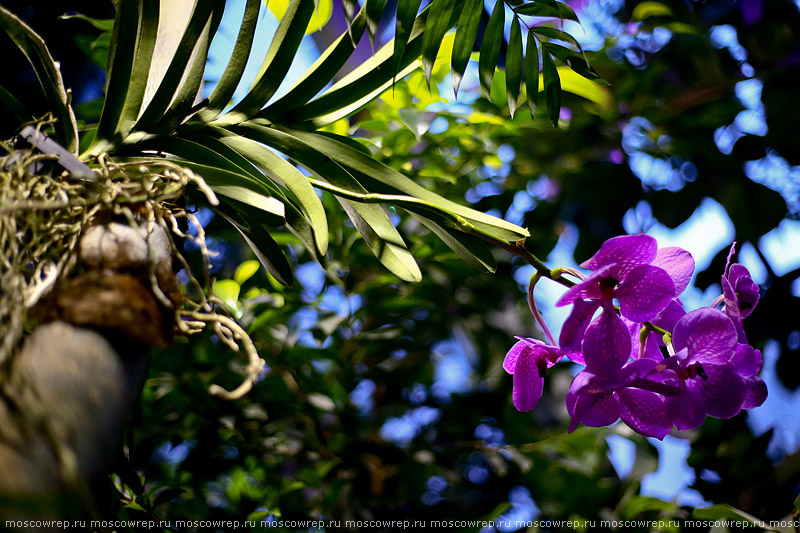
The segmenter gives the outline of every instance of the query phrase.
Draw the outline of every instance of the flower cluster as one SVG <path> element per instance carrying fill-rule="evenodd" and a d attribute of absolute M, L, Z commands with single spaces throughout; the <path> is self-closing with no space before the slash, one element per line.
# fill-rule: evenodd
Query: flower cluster
<path fill-rule="evenodd" d="M 606 241 L 595 255 L 580 266 L 593 271 L 567 290 L 555 305 L 562 306 L 572 305 L 572 311 L 564 324 L 557 346 L 544 325 L 550 344 L 534 339 L 520 338 L 507 354 L 503 366 L 513 377 L 513 402 L 518 411 L 531 411 L 542 396 L 544 372 L 564 357 L 586 366 L 574 377 L 566 401 L 571 418 L 570 433 L 580 424 L 595 427 L 607 426 L 621 419 L 637 433 L 662 439 L 673 427 L 682 430 L 699 427 L 707 416 L 729 418 L 746 409 L 760 406 L 768 396 L 765 383 L 757 377 L 762 361 L 761 352 L 749 345 L 743 329 L 743 321 L 753 310 L 759 300 L 758 287 L 743 264 L 730 265 L 733 247 L 721 280 L 723 293 L 717 303 L 725 305 L 720 311 L 714 305 L 686 313 L 679 298 L 689 283 L 695 267 L 691 253 L 676 247 L 658 248 L 656 240 L 646 234 L 616 237 Z"/>

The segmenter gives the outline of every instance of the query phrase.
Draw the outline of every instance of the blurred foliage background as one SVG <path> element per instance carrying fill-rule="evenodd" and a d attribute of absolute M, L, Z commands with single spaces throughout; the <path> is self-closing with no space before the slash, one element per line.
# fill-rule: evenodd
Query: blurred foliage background
<path fill-rule="evenodd" d="M 600 0 L 570 2 L 580 17 L 585 34 L 573 27 L 593 66 L 609 84 L 582 85 L 564 71 L 561 119 L 556 129 L 542 112 L 533 121 L 526 107 L 509 119 L 504 83 L 495 83 L 491 98 L 480 96 L 475 78 L 453 100 L 448 66 L 436 66 L 430 92 L 419 70 L 353 116 L 328 126 L 334 132 L 351 136 L 387 164 L 442 195 L 529 228 L 528 248 L 552 267 L 570 266 L 589 257 L 605 239 L 622 233 L 649 232 L 670 243 L 704 250 L 688 306 L 709 305 L 716 297 L 730 241 L 735 239 L 762 289 L 762 301 L 746 325 L 750 341 L 766 355 L 771 399 L 759 410 L 668 437 L 672 447 L 689 455 L 667 464 L 667 448 L 619 426 L 568 433 L 564 397 L 571 379 L 571 366 L 561 363 L 548 375 L 544 397 L 533 413 L 517 413 L 511 403 L 511 378 L 500 367 L 514 335 L 539 337 L 523 296 L 531 267 L 502 250 L 494 250 L 495 274 L 479 272 L 464 264 L 414 217 L 398 209 L 390 213 L 424 272 L 421 283 L 404 283 L 379 265 L 330 195 L 322 196 L 330 220 L 330 262 L 324 270 L 288 232 L 272 236 L 291 250 L 296 283 L 287 289 L 257 269 L 248 249 L 228 225 L 201 210 L 214 251 L 215 290 L 254 339 L 269 368 L 252 393 L 230 404 L 208 396 L 209 383 L 233 387 L 239 382 L 239 361 L 210 334 L 154 353 L 141 404 L 130 423 L 106 508 L 120 517 L 174 519 L 510 519 L 687 519 L 697 508 L 723 503 L 767 521 L 792 518 L 800 481 L 797 387 L 800 383 L 798 306 L 800 153 L 796 139 L 796 98 L 800 72 L 800 5 L 789 0 L 651 2 Z M 43 35 L 64 65 L 83 65 L 63 73 L 85 118 L 102 88 L 103 72 L 84 55 L 95 31 L 84 20 L 56 20 L 64 8 L 36 4 L 20 12 Z M 668 466 L 685 474 L 681 490 L 655 491 L 647 476 Z M 74 10 L 99 18 L 112 15 L 92 1 Z M 308 38 L 320 45 L 331 42 L 325 28 Z M 342 24 L 341 7 L 335 2 L 330 27 Z M 8 83 L 22 96 L 29 78 Z M 543 290 L 542 304 L 555 301 L 554 293 Z M 553 328 L 560 315 L 547 311 Z"/>

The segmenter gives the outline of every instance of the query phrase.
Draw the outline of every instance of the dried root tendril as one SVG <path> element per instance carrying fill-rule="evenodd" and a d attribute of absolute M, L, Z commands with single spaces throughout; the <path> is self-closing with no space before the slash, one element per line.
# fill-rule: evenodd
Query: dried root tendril
<path fill-rule="evenodd" d="M 105 153 L 98 156 L 94 180 L 74 180 L 66 173 L 58 174 L 54 156 L 40 154 L 30 150 L 16 150 L 9 144 L 0 142 L 0 369 L 4 367 L 21 344 L 26 313 L 62 279 L 69 275 L 77 265 L 78 243 L 85 230 L 103 217 L 111 216 L 124 219 L 131 227 L 151 230 L 155 224 L 166 230 L 173 255 L 185 271 L 188 281 L 179 309 L 175 309 L 175 326 L 184 335 L 199 333 L 210 326 L 225 345 L 237 353 L 242 347 L 248 358 L 245 381 L 232 392 L 213 384 L 209 390 L 211 394 L 230 400 L 240 398 L 250 390 L 265 366 L 249 336 L 232 318 L 219 312 L 224 308 L 211 296 L 210 258 L 215 254 L 207 248 L 203 228 L 196 216 L 178 203 L 190 182 L 203 194 L 210 205 L 218 205 L 218 200 L 213 191 L 200 176 L 174 162 L 160 158 L 115 163 Z M 187 239 L 195 244 L 203 259 L 203 281 L 199 281 L 176 244 L 175 239 Z M 149 276 L 152 292 L 165 308 L 174 308 L 168 297 L 158 286 L 154 261 Z M 194 229 L 189 232 L 181 230 L 180 218 Z"/>

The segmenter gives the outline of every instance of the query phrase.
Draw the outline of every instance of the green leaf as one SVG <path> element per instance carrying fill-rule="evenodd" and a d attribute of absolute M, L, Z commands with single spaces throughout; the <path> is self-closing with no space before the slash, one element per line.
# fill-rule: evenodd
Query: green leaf
<path fill-rule="evenodd" d="M 162 119 L 173 100 L 186 71 L 191 69 L 193 65 L 189 60 L 211 17 L 215 2 L 214 0 L 198 0 L 175 53 L 154 95 L 136 123 L 136 129 L 147 131 L 155 124 Z"/>
<path fill-rule="evenodd" d="M 422 42 L 422 61 L 426 80 L 429 86 L 433 67 L 444 36 L 451 26 L 450 20 L 452 16 L 455 2 L 455 0 L 436 0 L 431 3 L 429 10 L 424 34 Z"/>
<path fill-rule="evenodd" d="M 292 89 L 283 96 L 265 108 L 258 116 L 267 118 L 271 120 L 278 120 L 303 106 L 333 80 L 337 74 L 351 56 L 357 42 L 361 39 L 366 26 L 366 8 L 360 10 L 358 14 L 351 22 L 348 28 L 348 32 L 344 33 L 325 50 Z"/>
<path fill-rule="evenodd" d="M 514 16 L 511 27 L 506 57 L 506 86 L 509 111 L 512 119 L 516 110 L 519 96 L 522 74 L 523 49 L 522 44 L 521 29 L 518 17 Z"/>
<path fill-rule="evenodd" d="M 512 242 L 528 236 L 527 230 L 500 219 L 460 205 L 422 187 L 399 172 L 395 171 L 366 155 L 330 137 L 307 132 L 288 131 L 289 135 L 317 151 L 321 156 L 330 158 L 345 167 L 350 168 L 398 191 L 428 204 L 428 209 L 438 210 L 456 219 L 462 218 L 461 222 L 469 226 L 473 226 L 475 230 L 501 240 Z M 271 131 L 273 135 L 277 134 L 275 129 L 263 128 Z M 286 153 L 290 153 L 282 149 Z"/>
<path fill-rule="evenodd" d="M 542 43 L 543 48 L 554 57 L 564 63 L 578 74 L 589 79 L 602 79 L 600 75 L 591 67 L 584 56 L 560 45 L 552 43 Z"/>
<path fill-rule="evenodd" d="M 259 267 L 259 263 L 253 260 L 249 260 L 243 262 L 236 268 L 233 279 L 240 285 L 244 284 L 248 280 L 258 271 Z"/>
<path fill-rule="evenodd" d="M 546 49 L 542 54 L 543 66 L 542 72 L 543 76 L 545 97 L 548 109 L 548 114 L 553 125 L 557 127 L 560 113 L 561 99 L 561 90 L 559 74 L 549 54 Z"/>
<path fill-rule="evenodd" d="M 230 223 L 242 236 L 266 271 L 274 277 L 278 282 L 287 287 L 291 286 L 293 282 L 293 276 L 291 267 L 279 246 L 268 232 L 257 222 L 249 225 L 235 219 L 234 212 L 228 206 L 220 205 L 212 209 Z"/>
<path fill-rule="evenodd" d="M 367 28 L 370 44 L 374 49 L 374 42 L 379 23 L 386 6 L 386 0 L 366 0 L 365 11 L 366 9 Z"/>
<path fill-rule="evenodd" d="M 251 161 L 263 172 L 272 179 L 282 184 L 292 192 L 310 219 L 315 238 L 317 249 L 320 255 L 325 255 L 328 245 L 328 225 L 325 211 L 315 191 L 306 178 L 292 165 L 269 148 L 253 140 L 236 135 L 221 136 L 219 140 Z"/>
<path fill-rule="evenodd" d="M 382 208 L 378 205 L 362 204 L 338 198 L 337 199 L 373 253 L 386 268 L 404 281 L 416 282 L 421 280 L 422 276 L 418 266 L 401 237 Z"/>
<path fill-rule="evenodd" d="M 55 127 L 59 137 L 58 141 L 71 152 L 76 153 L 78 142 L 77 125 L 74 114 L 68 103 L 68 99 L 59 68 L 41 37 L 13 13 L 0 5 L 0 25 L 22 52 L 31 65 L 44 92 L 45 97 L 52 109 L 58 121 Z"/>
<path fill-rule="evenodd" d="M 352 202 L 337 198 L 371 250 L 388 269 L 402 279 L 409 281 L 417 281 L 422 278 L 419 269 L 399 234 L 382 208 L 377 205 Z M 260 133 L 258 140 L 273 146 L 283 152 L 292 154 L 293 158 L 324 180 L 338 187 L 360 194 L 367 192 L 355 178 L 332 159 L 295 137 L 283 132 L 261 126 L 246 123 L 236 128 L 244 134 L 248 132 L 254 136 Z M 348 150 L 366 156 L 342 144 Z M 326 138 L 317 135 L 321 140 Z"/>
<path fill-rule="evenodd" d="M 105 145 L 113 140 L 117 132 L 125 103 L 134 62 L 136 46 L 116 46 L 117 43 L 136 43 L 139 27 L 139 4 L 134 0 L 122 0 L 118 7 L 110 51 L 111 56 L 104 103 L 95 138 L 95 144 Z"/>
<path fill-rule="evenodd" d="M 546 2 L 539 0 L 535 2 L 524 4 L 513 9 L 517 14 L 522 15 L 542 17 L 549 17 L 572 20 L 579 22 L 577 15 L 571 7 L 561 2 Z"/>
<path fill-rule="evenodd" d="M 269 222 L 277 225 L 282 224 L 285 217 L 285 208 L 284 203 L 268 194 L 268 189 L 257 181 L 247 176 L 219 168 L 200 164 L 190 161 L 181 161 L 182 165 L 189 168 L 201 176 L 216 193 L 249 205 L 278 218 Z"/>
<path fill-rule="evenodd" d="M 234 123 L 251 117 L 260 111 L 260 110 L 274 94 L 284 79 L 302 41 L 306 28 L 314 10 L 314 0 L 295 0 L 289 4 L 288 10 L 280 22 L 256 80 L 250 91 L 222 120 L 222 124 Z"/>
<path fill-rule="evenodd" d="M 260 8 L 262 0 L 247 0 L 239 32 L 229 61 L 223 73 L 209 98 L 207 106 L 198 113 L 198 118 L 203 121 L 210 121 L 217 117 L 222 110 L 228 105 L 241 79 L 251 52 Z"/>
<path fill-rule="evenodd" d="M 636 5 L 633 10 L 631 17 L 631 21 L 641 21 L 653 16 L 672 17 L 672 11 L 670 7 L 662 3 L 653 1 L 645 1 Z"/>
<path fill-rule="evenodd" d="M 13 114 L 20 124 L 33 120 L 33 117 L 21 102 L 11 93 L 0 84 L 0 100 Z"/>
<path fill-rule="evenodd" d="M 240 291 L 240 284 L 233 280 L 229 279 L 220 280 L 214 281 L 212 285 L 212 293 L 224 303 L 230 310 L 234 312 L 237 310 Z"/>
<path fill-rule="evenodd" d="M 705 508 L 697 508 L 693 510 L 692 517 L 701 520 L 733 520 L 746 522 L 751 527 L 758 527 L 764 530 L 771 531 L 780 531 L 777 529 L 769 527 L 768 523 L 741 510 L 725 504 L 718 504 Z"/>
<path fill-rule="evenodd" d="M 528 105 L 530 109 L 532 119 L 535 119 L 536 110 L 538 105 L 539 87 L 539 52 L 536 39 L 533 33 L 529 31 L 527 37 L 525 61 L 525 79 Z"/>
<path fill-rule="evenodd" d="M 441 225 L 428 218 L 417 213 L 411 213 L 412 216 L 418 220 L 438 237 L 469 266 L 479 271 L 493 273 L 496 269 L 496 263 L 489 247 L 482 241 L 478 238 Z"/>
<path fill-rule="evenodd" d="M 171 131 L 176 127 L 185 122 L 187 118 L 193 114 L 194 105 L 202 93 L 201 89 L 211 38 L 216 32 L 224 9 L 224 0 L 217 0 L 218 3 L 204 29 L 196 45 L 188 67 L 173 102 L 163 118 L 159 120 L 157 126 L 160 131 Z"/>
<path fill-rule="evenodd" d="M 483 11 L 483 0 L 466 0 L 464 8 L 459 19 L 455 36 L 452 55 L 451 70 L 455 95 L 457 96 L 458 90 L 472 52 L 478 33 L 481 18 Z"/>
<path fill-rule="evenodd" d="M 498 0 L 488 22 L 483 37 L 483 41 L 481 44 L 479 62 L 479 76 L 481 92 L 488 98 L 491 92 L 491 85 L 498 59 L 503 37 L 505 14 L 505 2 Z"/>
<path fill-rule="evenodd" d="M 533 26 L 529 29 L 536 34 L 551 39 L 557 39 L 563 41 L 568 42 L 577 48 L 581 54 L 583 54 L 583 50 L 578 41 L 573 36 L 566 32 L 556 28 L 545 26 Z M 584 62 L 588 64 L 586 60 L 584 55 Z"/>
<path fill-rule="evenodd" d="M 70 13 L 59 16 L 59 18 L 64 20 L 75 19 L 86 21 L 99 30 L 103 32 L 109 32 L 113 30 L 115 19 L 99 19 L 91 17 L 79 13 L 69 14 Z"/>
<path fill-rule="evenodd" d="M 147 85 L 148 78 L 157 39 L 160 4 L 160 0 L 142 0 L 141 5 L 141 13 L 140 26 L 133 66 L 131 71 L 125 103 L 120 116 L 119 131 L 123 138 L 128 134 L 139 117 Z"/>
<path fill-rule="evenodd" d="M 392 68 L 394 78 L 400 70 L 400 64 L 406 48 L 417 13 L 421 4 L 421 0 L 398 0 L 394 43 Z"/>

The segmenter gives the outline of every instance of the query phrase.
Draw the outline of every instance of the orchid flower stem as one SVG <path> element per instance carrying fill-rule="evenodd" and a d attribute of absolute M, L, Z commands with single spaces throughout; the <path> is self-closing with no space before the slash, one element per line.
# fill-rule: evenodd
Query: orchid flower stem
<path fill-rule="evenodd" d="M 708 307 L 715 308 L 724 302 L 724 295 L 721 295 L 714 300 L 714 302 Z"/>
<path fill-rule="evenodd" d="M 557 345 L 548 327 L 537 309 L 533 293 L 535 286 L 541 277 L 541 276 L 538 272 L 531 276 L 527 293 L 527 299 L 530 310 L 536 321 L 544 333 L 548 342 L 552 346 L 557 346 Z"/>

